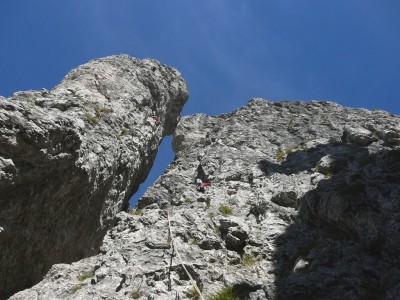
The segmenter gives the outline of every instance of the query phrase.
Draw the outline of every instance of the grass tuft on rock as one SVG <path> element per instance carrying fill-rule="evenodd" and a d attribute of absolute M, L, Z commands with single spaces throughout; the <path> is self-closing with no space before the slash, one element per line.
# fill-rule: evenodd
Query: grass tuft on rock
<path fill-rule="evenodd" d="M 84 115 L 87 121 L 93 124 L 98 124 L 99 122 L 99 118 L 96 117 L 91 115 L 92 114 L 87 113 Z"/>
<path fill-rule="evenodd" d="M 200 299 L 200 297 L 199 293 L 195 287 L 191 287 L 189 291 L 188 292 L 188 297 L 191 299 L 196 300 Z"/>
<path fill-rule="evenodd" d="M 74 294 L 75 293 L 83 287 L 85 285 L 82 283 L 80 283 L 78 284 L 71 289 L 71 292 Z"/>
<path fill-rule="evenodd" d="M 94 273 L 92 272 L 89 272 L 82 274 L 78 276 L 78 280 L 81 281 L 83 281 L 89 278 L 93 277 Z"/>
<path fill-rule="evenodd" d="M 248 254 L 244 254 L 242 258 L 242 265 L 245 267 L 250 267 L 254 265 L 256 261 L 256 259 L 252 256 Z"/>
<path fill-rule="evenodd" d="M 231 286 L 226 286 L 228 287 L 224 287 L 222 290 L 215 294 L 207 298 L 207 300 L 239 300 L 239 299 L 233 287 Z"/>
<path fill-rule="evenodd" d="M 281 150 L 280 149 L 277 153 L 276 157 L 279 162 L 283 160 L 285 156 L 285 153 Z"/>
<path fill-rule="evenodd" d="M 142 215 L 143 211 L 142 210 L 138 208 L 134 208 L 134 209 L 128 211 L 129 214 L 134 215 Z"/>
<path fill-rule="evenodd" d="M 223 216 L 231 215 L 233 213 L 233 209 L 229 206 L 222 204 L 221 204 L 219 208 L 219 210 Z"/>
<path fill-rule="evenodd" d="M 131 291 L 130 296 L 133 299 L 137 299 L 141 298 L 144 294 L 144 292 L 139 289 L 141 288 L 135 288 Z"/>

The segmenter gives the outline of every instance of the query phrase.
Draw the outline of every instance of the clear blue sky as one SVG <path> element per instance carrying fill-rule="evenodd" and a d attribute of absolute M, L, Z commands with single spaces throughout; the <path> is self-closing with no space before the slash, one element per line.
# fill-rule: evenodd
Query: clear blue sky
<path fill-rule="evenodd" d="M 189 84 L 190 96 L 182 115 L 200 112 L 215 114 L 229 112 L 246 104 L 250 98 L 261 97 L 273 100 L 331 100 L 350 107 L 377 108 L 400 114 L 400 0 L 215 0 L 51 0 L 1 0 L 0 5 L 0 95 L 9 96 L 13 91 L 45 88 L 50 89 L 60 81 L 69 70 L 94 58 L 123 53 L 141 58 L 150 57 L 178 68 Z M 148 183 L 155 180 L 173 157 L 169 138 L 163 145 Z"/>

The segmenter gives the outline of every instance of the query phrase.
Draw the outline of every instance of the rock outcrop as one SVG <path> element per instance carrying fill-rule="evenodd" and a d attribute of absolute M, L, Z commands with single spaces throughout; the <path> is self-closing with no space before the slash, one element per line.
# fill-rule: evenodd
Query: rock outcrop
<path fill-rule="evenodd" d="M 172 134 L 177 124 L 181 110 L 188 97 L 188 90 L 178 71 L 151 59 L 138 60 L 123 54 L 94 60 L 69 72 L 62 82 L 51 90 L 17 92 L 9 98 L 0 97 L 0 298 L 2 299 L 16 291 L 31 286 L 42 278 L 53 264 L 62 262 L 69 263 L 97 253 L 106 232 L 114 224 L 117 213 L 127 208 L 129 199 L 147 175 L 153 163 L 159 144 L 164 136 Z"/>
<path fill-rule="evenodd" d="M 182 118 L 175 133 L 174 142 L 175 158 L 165 172 L 143 196 L 135 210 L 118 214 L 118 223 L 105 236 L 99 255 L 68 265 L 54 265 L 42 282 L 10 299 L 176 299 L 195 299 L 199 296 L 192 287 L 186 270 L 202 289 L 205 296 L 215 295 L 222 290 L 235 293 L 239 299 L 398 299 L 400 294 L 400 267 L 398 254 L 400 250 L 400 201 L 400 117 L 383 111 L 346 108 L 331 102 L 272 102 L 254 98 L 248 105 L 232 113 L 218 116 L 196 115 Z M 194 182 L 197 177 L 210 184 L 203 193 L 197 191 Z M 172 239 L 169 234 L 168 215 L 171 223 Z M 176 244 L 175 254 L 171 248 L 171 239 Z"/>

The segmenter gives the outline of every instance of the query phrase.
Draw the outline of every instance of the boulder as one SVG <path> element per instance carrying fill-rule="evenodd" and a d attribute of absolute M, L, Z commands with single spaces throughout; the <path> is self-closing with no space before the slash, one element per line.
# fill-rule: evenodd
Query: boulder
<path fill-rule="evenodd" d="M 354 128 L 348 127 L 347 126 L 343 132 L 342 139 L 343 142 L 352 143 L 354 143 L 362 146 L 366 146 L 377 140 L 377 138 L 373 136 L 373 133 L 367 129 L 360 127 Z"/>

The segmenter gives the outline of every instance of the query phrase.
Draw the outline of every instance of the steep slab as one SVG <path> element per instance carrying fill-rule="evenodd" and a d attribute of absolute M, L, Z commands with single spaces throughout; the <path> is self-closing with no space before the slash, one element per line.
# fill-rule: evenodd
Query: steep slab
<path fill-rule="evenodd" d="M 196 294 L 178 257 L 172 255 L 167 215 L 170 216 L 174 242 L 182 258 L 183 264 L 206 296 L 214 295 L 228 286 L 242 299 L 397 299 L 400 292 L 399 278 L 400 268 L 398 257 L 400 242 L 399 230 L 400 160 L 400 117 L 381 111 L 346 108 L 331 102 L 273 102 L 254 98 L 246 106 L 231 113 L 218 116 L 196 115 L 182 118 L 176 130 L 174 139 L 175 159 L 163 174 L 139 201 L 138 208 L 130 213 L 122 212 L 118 215 L 119 222 L 105 235 L 100 255 L 69 265 L 55 265 L 41 282 L 32 288 L 15 295 L 12 299 L 89 299 L 177 299 L 196 299 Z M 196 190 L 195 178 L 210 182 L 203 193 Z"/>
<path fill-rule="evenodd" d="M 104 234 L 114 223 L 116 214 L 127 207 L 129 199 L 147 175 L 153 163 L 159 144 L 164 136 L 172 134 L 177 124 L 181 110 L 188 97 L 187 85 L 177 70 L 150 59 L 140 60 L 123 54 L 94 60 L 69 72 L 61 83 L 51 90 L 17 92 L 9 98 L 0 97 L 0 295 L 1 299 L 20 289 L 28 287 L 40 280 L 54 263 L 71 262 L 97 253 Z"/>

